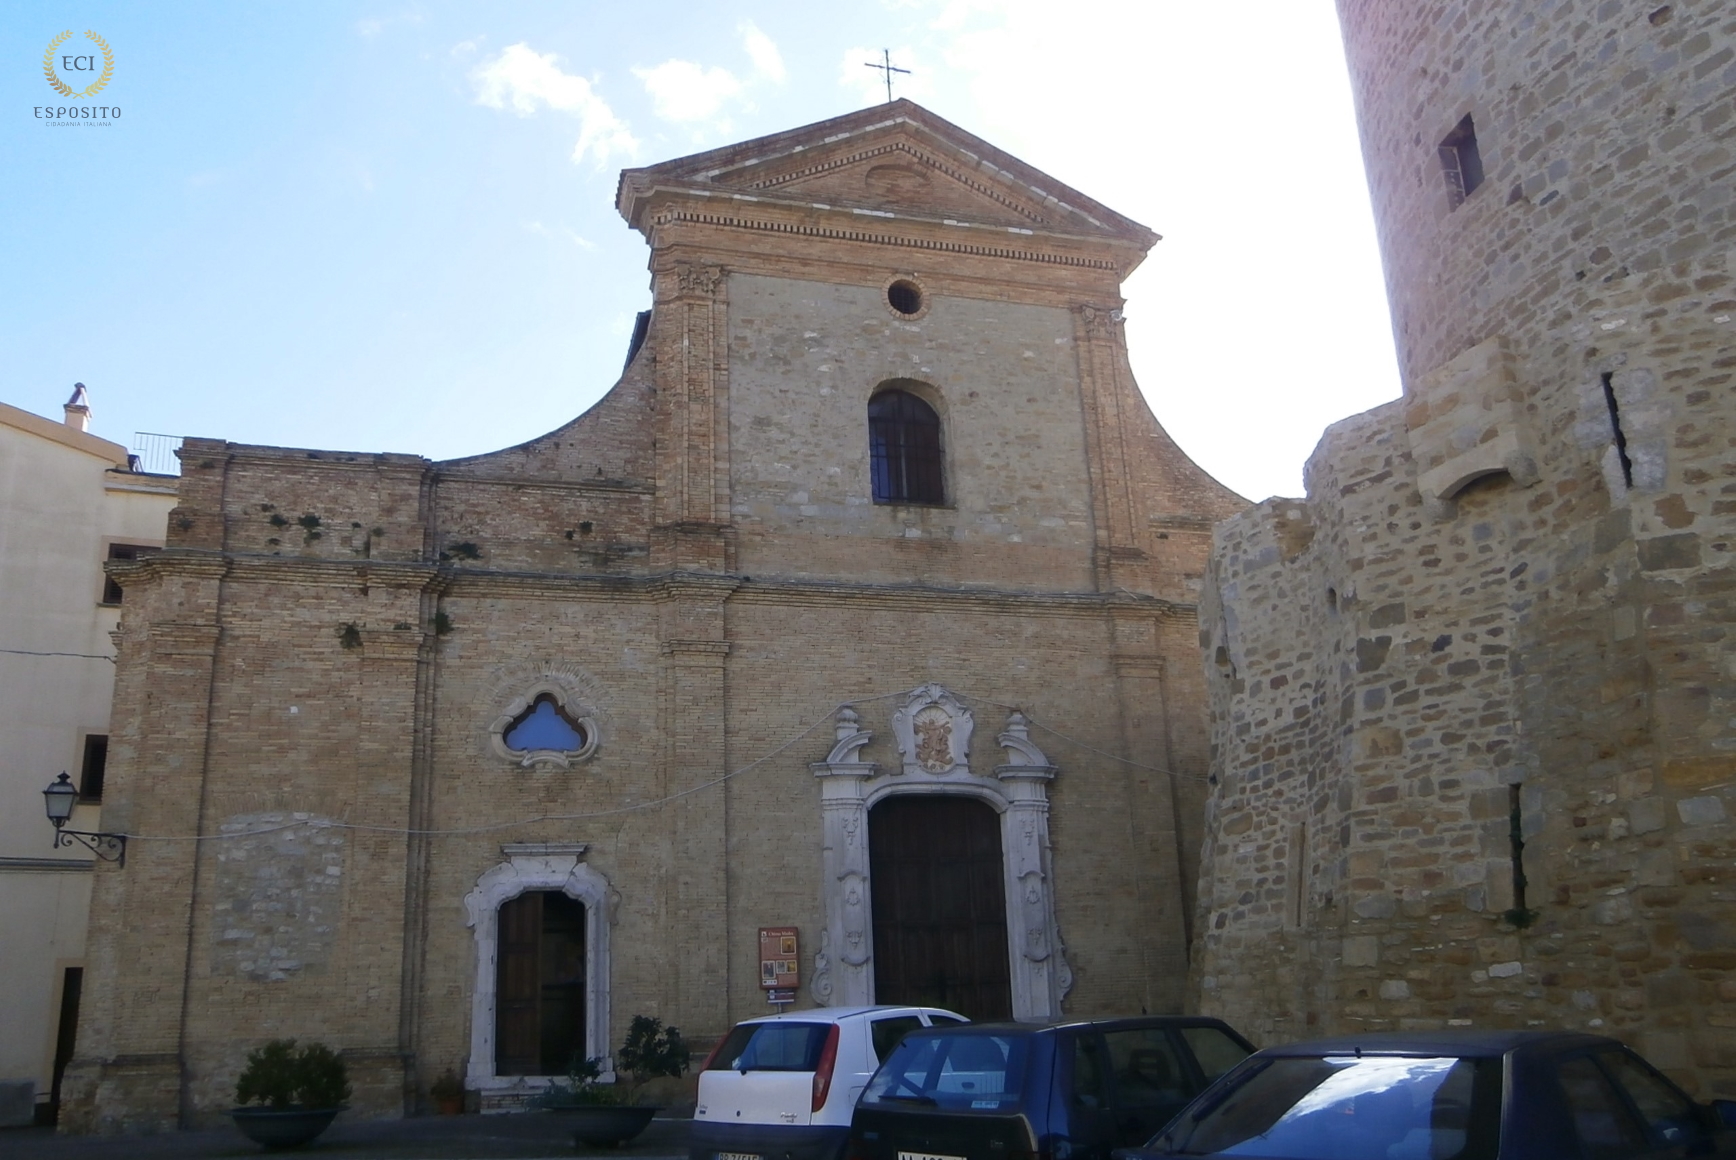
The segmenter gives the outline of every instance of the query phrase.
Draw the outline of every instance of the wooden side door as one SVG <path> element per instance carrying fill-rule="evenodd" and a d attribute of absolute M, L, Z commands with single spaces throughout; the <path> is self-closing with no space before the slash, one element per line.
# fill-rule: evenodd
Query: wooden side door
<path fill-rule="evenodd" d="M 496 1075 L 540 1074 L 540 971 L 543 892 L 527 892 L 503 904 L 498 911 L 498 933 L 496 998 Z"/>
<path fill-rule="evenodd" d="M 498 914 L 496 1001 L 496 1075 L 565 1075 L 575 1053 L 583 1050 L 585 1021 L 585 907 L 561 892 L 532 890 L 502 905 Z"/>

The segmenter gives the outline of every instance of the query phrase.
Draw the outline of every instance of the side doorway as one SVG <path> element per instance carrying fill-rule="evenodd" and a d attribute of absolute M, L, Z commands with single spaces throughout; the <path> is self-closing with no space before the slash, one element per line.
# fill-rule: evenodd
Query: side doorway
<path fill-rule="evenodd" d="M 499 907 L 496 1008 L 495 1075 L 564 1075 L 576 1054 L 582 1054 L 585 1042 L 586 949 L 584 904 L 560 891 L 529 891 L 505 902 Z"/>

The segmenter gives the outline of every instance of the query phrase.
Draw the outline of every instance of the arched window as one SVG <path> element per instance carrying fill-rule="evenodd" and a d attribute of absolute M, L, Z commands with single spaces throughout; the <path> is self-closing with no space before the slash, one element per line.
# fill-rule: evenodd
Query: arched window
<path fill-rule="evenodd" d="M 945 502 L 942 462 L 941 425 L 936 411 L 915 395 L 900 389 L 886 389 L 873 396 L 868 407 L 873 495 L 875 503 L 941 504 Z"/>

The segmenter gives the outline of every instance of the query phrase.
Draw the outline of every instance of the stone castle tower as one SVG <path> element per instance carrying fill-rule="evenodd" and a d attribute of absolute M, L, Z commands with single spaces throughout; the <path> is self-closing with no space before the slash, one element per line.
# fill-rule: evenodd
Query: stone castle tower
<path fill-rule="evenodd" d="M 1701 1094 L 1736 1090 L 1736 894 L 1736 654 L 1731 647 L 1736 438 L 1736 23 L 1727 5 L 1519 0 L 1401 4 L 1339 0 L 1403 371 L 1403 398 L 1330 427 L 1307 467 L 1307 500 L 1271 500 L 1220 527 L 1201 611 L 1213 714 L 1214 771 L 1192 980 L 1202 1006 L 1268 1041 L 1329 1032 L 1452 1025 L 1577 1027 L 1621 1035 Z"/>

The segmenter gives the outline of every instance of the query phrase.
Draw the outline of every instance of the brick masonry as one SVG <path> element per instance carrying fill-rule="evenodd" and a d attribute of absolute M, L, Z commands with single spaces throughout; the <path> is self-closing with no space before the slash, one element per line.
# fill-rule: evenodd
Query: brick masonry
<path fill-rule="evenodd" d="M 645 344 L 610 395 L 569 425 L 517 448 L 453 462 L 188 440 L 168 551 L 129 569 L 105 823 L 162 841 L 134 840 L 126 867 L 97 873 L 87 997 L 64 1121 L 75 1132 L 200 1123 L 222 1111 L 246 1050 L 276 1034 L 326 1040 L 350 1058 L 360 1113 L 391 1116 L 421 1106 L 430 1079 L 470 1058 L 477 954 L 463 901 L 512 843 L 585 843 L 584 863 L 608 880 L 610 1044 L 636 1013 L 662 1017 L 703 1047 L 738 1018 L 762 1013 L 756 928 L 797 925 L 810 971 L 822 923 L 821 787 L 811 768 L 833 745 L 832 709 L 851 700 L 874 739 L 860 757 L 895 769 L 890 696 L 936 681 L 968 701 L 977 719 L 971 774 L 988 779 L 1006 756 L 993 740 L 1016 705 L 1059 771 L 1050 787 L 1053 890 L 1073 978 L 1068 1011 L 1180 1010 L 1206 766 L 1205 687 L 1195 659 L 1196 601 L 1212 523 L 1244 506 L 1171 445 L 1131 381 L 1119 318 L 1119 285 L 1156 236 L 905 101 L 623 176 L 621 211 L 650 241 L 655 304 Z M 939 508 L 873 504 L 868 477 L 866 403 L 887 379 L 918 380 L 942 413 L 949 503 Z M 595 724 L 599 744 L 585 761 L 528 768 L 495 752 L 491 730 L 513 700 L 546 683 Z M 896 276 L 921 284 L 925 310 L 900 317 L 885 296 Z"/>
<path fill-rule="evenodd" d="M 1201 613 L 1212 714 L 1213 770 L 1191 986 L 1197 1003 L 1269 1041 L 1327 1032 L 1454 1025 L 1580 1027 L 1624 1037 L 1701 1097 L 1736 1095 L 1736 925 L 1730 869 L 1736 845 L 1736 672 L 1731 663 L 1736 334 L 1736 17 L 1723 5 L 1565 1 L 1395 4 L 1340 0 L 1402 366 L 1405 398 L 1329 427 L 1306 469 L 1307 499 L 1270 501 L 1219 527 Z M 1469 113 L 1488 179 L 1454 209 L 1436 147 Z M 1515 836 L 1522 840 L 1523 905 L 1516 895 Z"/>

